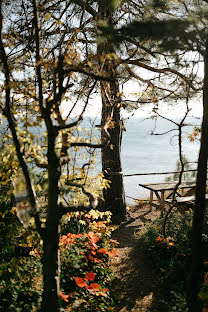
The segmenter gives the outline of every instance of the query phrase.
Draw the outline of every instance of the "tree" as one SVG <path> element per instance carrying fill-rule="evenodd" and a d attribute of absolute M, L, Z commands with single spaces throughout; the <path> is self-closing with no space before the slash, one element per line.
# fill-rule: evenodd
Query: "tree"
<path fill-rule="evenodd" d="M 193 1 L 188 3 L 180 1 L 178 9 L 178 17 L 170 20 L 164 17 L 164 20 L 157 20 L 153 21 L 149 20 L 143 23 L 136 21 L 126 27 L 121 28 L 121 38 L 124 39 L 123 35 L 128 37 L 138 37 L 150 39 L 159 43 L 158 47 L 164 51 L 177 51 L 176 54 L 180 51 L 193 51 L 197 52 L 203 57 L 204 63 L 203 99 L 203 116 L 202 127 L 201 144 L 198 162 L 196 189 L 196 199 L 193 219 L 192 238 L 192 263 L 190 271 L 190 275 L 188 281 L 187 294 L 187 298 L 189 309 L 192 312 L 201 310 L 200 303 L 197 296 L 199 290 L 199 286 L 202 279 L 202 263 L 203 259 L 202 244 L 202 234 L 204 221 L 205 207 L 206 180 L 207 176 L 207 169 L 208 151 L 206 143 L 208 138 L 207 115 L 207 105 L 208 101 L 207 96 L 207 75 L 208 71 L 207 62 L 207 35 L 206 28 L 202 27 L 207 23 L 207 1 L 201 1 L 199 6 L 199 1 Z M 166 4 L 164 0 L 161 4 Z M 168 12 L 172 13 L 171 8 Z"/>
<path fill-rule="evenodd" d="M 88 67 L 88 59 L 81 60 L 73 45 L 79 44 L 77 37 L 80 31 L 75 28 L 69 30 L 68 17 L 73 14 L 74 6 L 64 2 L 37 3 L 37 0 L 22 2 L 21 7 L 16 7 L 9 25 L 8 9 L 12 10 L 12 2 L 11 6 L 6 2 L 0 1 L 0 55 L 4 80 L 2 87 L 4 94 L 2 101 L 2 112 L 7 119 L 20 168 L 25 180 L 30 209 L 26 212 L 34 218 L 36 228 L 43 242 L 43 275 L 44 287 L 41 311 L 58 312 L 59 275 L 60 275 L 59 247 L 60 221 L 63 215 L 72 211 L 84 211 L 96 207 L 98 202 L 93 193 L 88 190 L 86 178 L 81 173 L 77 183 L 77 177 L 73 175 L 66 177 L 66 167 L 70 162 L 69 148 L 103 148 L 109 141 L 108 127 L 111 121 L 111 117 L 101 129 L 104 133 L 101 142 L 95 142 L 91 139 L 81 139 L 76 137 L 73 131 L 81 122 L 91 94 L 98 80 L 111 81 L 112 78 Z M 38 199 L 35 195 L 29 170 L 31 164 L 47 175 L 47 191 L 46 212 L 39 210 Z M 77 118 L 72 118 L 70 114 L 67 119 L 61 115 L 61 103 L 69 97 L 70 92 L 78 97 L 85 92 L 84 105 Z M 75 187 L 81 190 L 88 200 L 88 205 L 80 203 L 76 205 L 66 205 L 61 197 L 63 187 L 70 190 Z M 28 128 L 40 128 L 40 137 L 38 138 Z M 46 222 L 42 221 L 41 216 L 46 217 Z M 84 75 L 88 78 L 80 82 Z M 44 123 L 45 132 L 44 134 L 42 122 Z M 78 73 L 79 77 L 74 73 Z"/>

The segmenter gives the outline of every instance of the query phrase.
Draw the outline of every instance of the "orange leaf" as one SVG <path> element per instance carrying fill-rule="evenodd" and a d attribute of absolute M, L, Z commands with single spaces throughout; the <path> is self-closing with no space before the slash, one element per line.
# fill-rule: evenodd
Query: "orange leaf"
<path fill-rule="evenodd" d="M 80 234 L 78 234 L 77 233 L 76 238 L 81 238 L 82 236 L 81 232 Z"/>
<path fill-rule="evenodd" d="M 83 278 L 78 277 L 74 277 L 75 283 L 76 281 L 77 286 L 82 288 L 86 286 L 86 284 Z"/>
<path fill-rule="evenodd" d="M 108 295 L 104 292 L 100 292 L 99 294 L 104 297 L 108 297 Z"/>
<path fill-rule="evenodd" d="M 96 234 L 95 236 L 95 233 L 92 231 L 91 230 L 88 234 L 88 235 L 90 238 L 92 242 L 96 244 L 98 242 L 99 238 Z"/>
<path fill-rule="evenodd" d="M 96 283 L 94 283 L 90 284 L 90 285 L 85 288 L 87 289 L 97 291 L 102 287 L 100 285 Z"/>
<path fill-rule="evenodd" d="M 66 295 L 62 293 L 64 292 L 59 291 L 59 295 L 64 301 L 69 302 L 69 300 L 67 299 L 69 296 L 70 295 Z"/>
<path fill-rule="evenodd" d="M 91 238 L 95 235 L 93 231 L 89 231 L 88 236 Z"/>
<path fill-rule="evenodd" d="M 84 255 L 84 257 L 87 263 L 88 263 L 88 259 L 86 255 Z"/>
<path fill-rule="evenodd" d="M 168 245 L 170 246 L 174 246 L 174 242 L 169 242 Z"/>
<path fill-rule="evenodd" d="M 163 239 L 160 235 L 156 238 L 156 241 L 161 242 Z"/>
<path fill-rule="evenodd" d="M 99 237 L 97 235 L 93 235 L 91 238 L 92 242 L 96 244 L 99 240 Z"/>
<path fill-rule="evenodd" d="M 108 256 L 112 258 L 113 257 L 115 257 L 115 253 L 111 251 L 112 252 L 108 252 Z"/>
<path fill-rule="evenodd" d="M 106 248 L 101 248 L 96 252 L 106 254 L 108 251 Z"/>
<path fill-rule="evenodd" d="M 120 251 L 117 249 L 113 249 L 113 251 L 112 252 L 116 254 L 120 254 Z"/>
<path fill-rule="evenodd" d="M 40 258 L 40 255 L 36 247 L 34 250 L 34 251 L 37 257 Z"/>
<path fill-rule="evenodd" d="M 110 291 L 109 290 L 108 288 L 102 288 L 101 291 L 106 292 Z"/>
<path fill-rule="evenodd" d="M 85 279 L 87 279 L 89 281 L 93 281 L 95 278 L 95 274 L 92 272 L 90 272 L 85 275 Z"/>

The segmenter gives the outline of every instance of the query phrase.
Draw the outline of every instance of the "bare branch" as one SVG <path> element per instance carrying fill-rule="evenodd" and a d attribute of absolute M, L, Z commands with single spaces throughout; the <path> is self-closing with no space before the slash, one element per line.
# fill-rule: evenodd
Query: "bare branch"
<path fill-rule="evenodd" d="M 84 185 L 82 184 L 77 183 L 72 181 L 67 181 L 66 185 L 67 183 L 67 185 L 76 187 L 81 188 L 83 193 L 88 197 L 90 202 L 90 206 L 94 209 L 96 208 L 98 204 L 98 200 L 94 197 L 92 193 L 91 193 L 86 190 Z"/>
<path fill-rule="evenodd" d="M 86 70 L 83 68 L 72 66 L 67 66 L 67 69 L 64 70 L 64 73 L 67 74 L 68 74 L 72 72 L 76 72 L 84 74 L 90 77 L 100 81 L 114 81 L 114 78 L 108 76 L 104 76 L 97 74 L 94 73 Z"/>
<path fill-rule="evenodd" d="M 136 65 L 140 67 L 144 68 L 150 71 L 157 73 L 164 73 L 164 74 L 168 72 L 172 73 L 178 76 L 190 86 L 194 91 L 199 91 L 203 89 L 201 88 L 199 88 L 199 89 L 194 86 L 191 81 L 188 80 L 188 77 L 187 77 L 181 73 L 176 70 L 175 70 L 171 68 L 156 68 L 146 64 L 138 60 L 128 60 L 128 64 L 131 64 Z"/>

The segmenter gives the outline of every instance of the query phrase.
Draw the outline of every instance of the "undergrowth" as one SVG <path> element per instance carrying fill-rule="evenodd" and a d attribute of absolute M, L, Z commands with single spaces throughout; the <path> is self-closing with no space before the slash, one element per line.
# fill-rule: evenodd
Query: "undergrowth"
<path fill-rule="evenodd" d="M 184 216 L 176 212 L 170 216 L 167 225 L 167 238 L 165 238 L 161 235 L 162 229 L 163 219 L 159 218 L 144 227 L 139 234 L 139 240 L 145 252 L 148 261 L 159 278 L 160 296 L 159 301 L 160 311 L 167 312 L 186 312 L 188 311 L 185 298 L 185 283 L 190 265 L 191 247 L 191 227 L 192 213 L 188 211 Z"/>

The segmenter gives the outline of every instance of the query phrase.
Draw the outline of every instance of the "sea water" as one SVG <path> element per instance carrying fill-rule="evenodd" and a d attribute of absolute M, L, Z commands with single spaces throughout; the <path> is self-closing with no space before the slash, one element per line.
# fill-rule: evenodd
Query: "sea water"
<path fill-rule="evenodd" d="M 178 135 L 178 128 L 175 124 L 163 119 L 158 119 L 156 123 L 153 119 L 131 118 L 125 124 L 126 131 L 123 132 L 122 147 L 121 153 L 124 182 L 126 198 L 127 202 L 131 203 L 133 202 L 132 198 L 138 199 L 147 198 L 149 194 L 147 190 L 139 186 L 139 183 L 151 183 L 164 182 L 166 175 L 157 175 L 139 176 L 125 177 L 125 174 L 147 173 L 176 171 L 176 163 L 179 158 Z M 188 135 L 193 131 L 194 125 L 201 125 L 201 119 L 189 118 L 185 122 L 189 126 L 183 127 L 182 138 L 182 151 L 186 158 L 191 162 L 197 162 L 199 150 L 199 140 L 195 140 L 195 142 L 190 142 Z M 157 134 L 167 133 L 162 135 L 158 135 L 150 134 L 154 131 Z M 180 122 L 180 118 L 174 119 L 177 124 Z M 191 166 L 194 170 L 196 167 L 196 163 Z"/>

